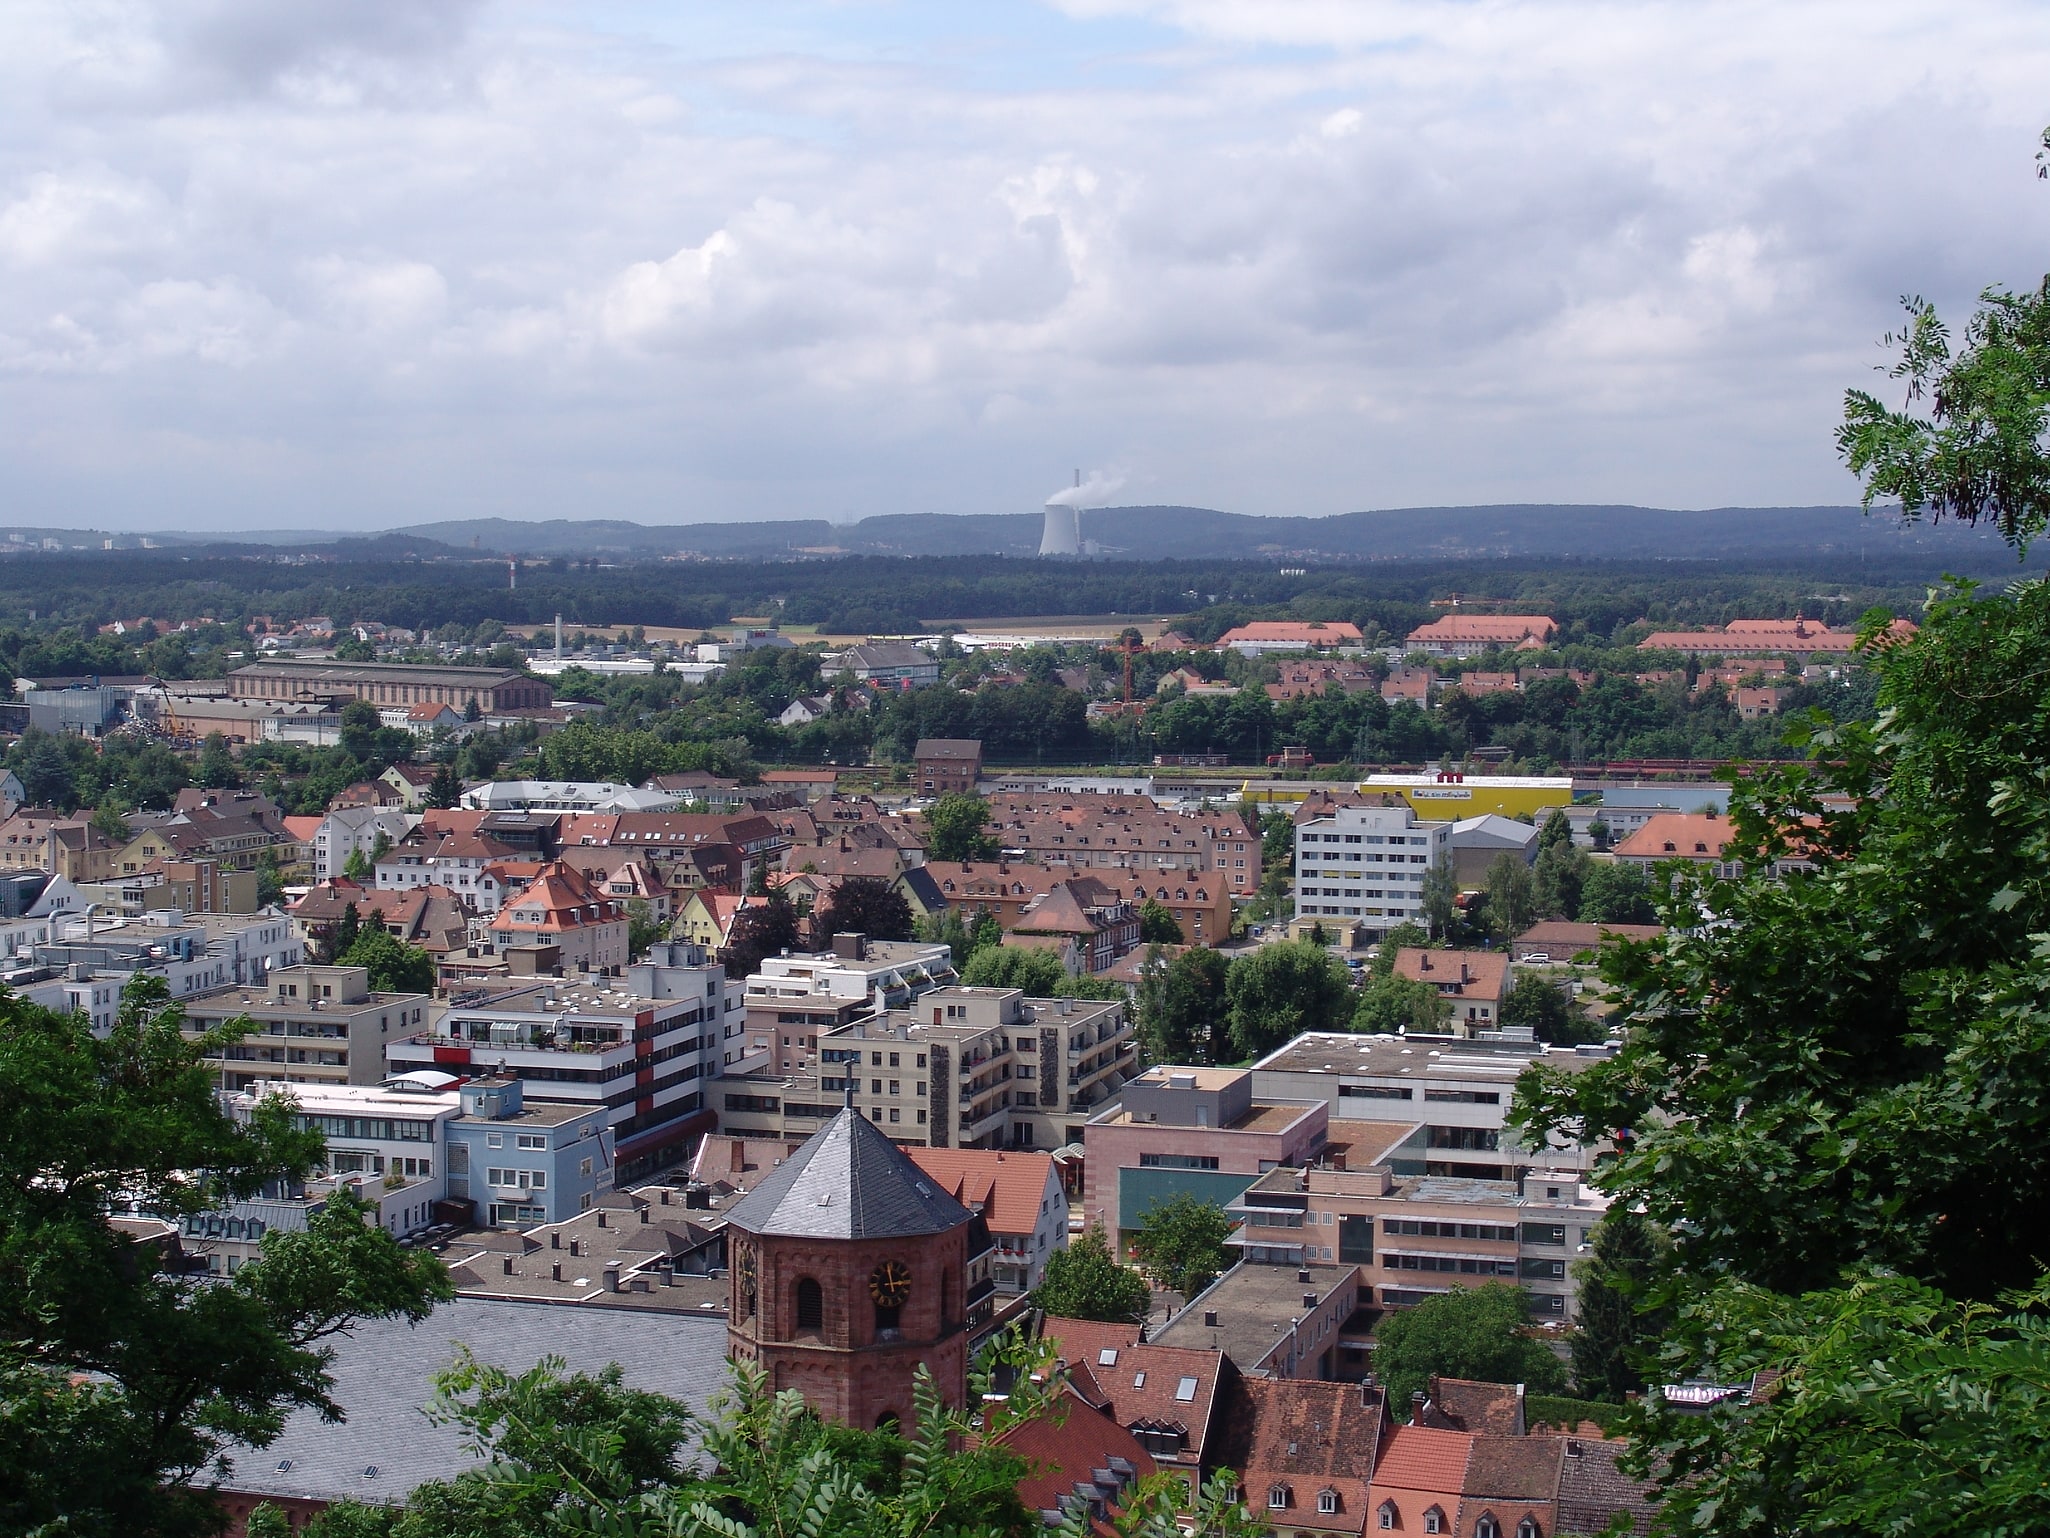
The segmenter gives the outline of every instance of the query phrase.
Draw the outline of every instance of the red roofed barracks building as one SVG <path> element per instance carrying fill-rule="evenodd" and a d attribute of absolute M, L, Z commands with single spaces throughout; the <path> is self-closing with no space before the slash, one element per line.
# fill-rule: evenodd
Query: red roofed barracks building
<path fill-rule="evenodd" d="M 441 702 L 461 711 L 473 703 L 486 715 L 508 710 L 547 708 L 552 702 L 552 690 L 546 682 L 512 669 L 415 666 L 403 664 L 351 664 L 287 661 L 267 661 L 232 670 L 226 679 L 230 698 L 288 701 L 312 699 L 352 698 L 383 706 Z"/>

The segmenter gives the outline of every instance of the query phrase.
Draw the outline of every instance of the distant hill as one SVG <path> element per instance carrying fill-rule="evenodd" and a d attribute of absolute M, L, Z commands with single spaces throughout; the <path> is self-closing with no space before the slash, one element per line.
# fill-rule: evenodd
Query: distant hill
<path fill-rule="evenodd" d="M 1152 506 L 1090 510 L 1082 515 L 1082 535 L 1110 554 L 1132 558 L 1244 558 L 1360 562 L 1446 558 L 1769 559 L 1777 557 L 1956 555 L 1980 563 L 2000 557 L 1998 536 L 1954 525 L 1905 527 L 1884 511 L 1867 517 L 1856 507 L 1723 508 L 1689 512 L 1633 506 L 1513 504 L 1365 511 L 1321 517 L 1261 517 L 1201 508 Z M 391 531 L 392 536 L 464 550 L 537 556 L 640 558 L 685 554 L 719 557 L 775 557 L 795 554 L 972 555 L 1035 556 L 1039 546 L 1041 514 L 963 515 L 922 513 L 881 515 L 843 526 L 816 520 L 652 526 L 617 520 L 524 522 L 492 518 L 429 524 Z"/>

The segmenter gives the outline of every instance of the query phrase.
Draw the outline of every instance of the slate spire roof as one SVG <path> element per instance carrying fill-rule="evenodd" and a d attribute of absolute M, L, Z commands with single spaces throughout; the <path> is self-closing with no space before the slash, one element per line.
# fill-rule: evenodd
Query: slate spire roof
<path fill-rule="evenodd" d="M 854 1108 L 844 1108 L 727 1213 L 727 1224 L 746 1233 L 790 1237 L 868 1239 L 941 1233 L 973 1221 L 973 1214 L 926 1174 L 899 1147 Z"/>

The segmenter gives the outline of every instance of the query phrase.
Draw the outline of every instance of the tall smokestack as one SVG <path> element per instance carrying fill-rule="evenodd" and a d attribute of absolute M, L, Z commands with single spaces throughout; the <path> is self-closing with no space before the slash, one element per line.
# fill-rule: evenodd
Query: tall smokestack
<path fill-rule="evenodd" d="M 508 559 L 509 591 L 516 590 L 517 582 L 517 558 L 513 557 Z"/>

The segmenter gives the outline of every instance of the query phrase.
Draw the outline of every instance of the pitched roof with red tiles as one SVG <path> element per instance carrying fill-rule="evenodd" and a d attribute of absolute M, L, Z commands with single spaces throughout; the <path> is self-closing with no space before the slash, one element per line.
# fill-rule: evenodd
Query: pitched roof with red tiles
<path fill-rule="evenodd" d="M 1338 621 L 1320 622 L 1266 621 L 1245 623 L 1223 634 L 1217 644 L 1225 647 L 1240 642 L 1293 643 L 1305 646 L 1323 646 L 1360 643 L 1363 638 L 1360 629 L 1351 623 Z"/>
<path fill-rule="evenodd" d="M 1557 631 L 1557 622 L 1547 616 L 1514 615 L 1447 614 L 1408 633 L 1407 642 L 1413 645 L 1453 642 L 1463 643 L 1474 641 L 1513 645 L 1527 638 L 1548 638 Z"/>
<path fill-rule="evenodd" d="M 1654 815 L 1616 846 L 1615 853 L 1619 858 L 1651 860 L 1676 859 L 1703 862 L 1720 861 L 1731 837 L 1731 823 L 1727 818 L 1707 813 L 1660 813 Z"/>
<path fill-rule="evenodd" d="M 281 819 L 286 834 L 296 843 L 311 846 L 315 841 L 319 829 L 325 818 L 317 816 L 287 816 Z"/>
<path fill-rule="evenodd" d="M 1432 1377 L 1428 1407 L 1444 1420 L 1444 1428 L 1513 1437 L 1522 1436 L 1526 1428 L 1521 1385 Z"/>
<path fill-rule="evenodd" d="M 1425 1530 L 1425 1513 L 1434 1506 L 1442 1513 L 1444 1533 L 1451 1533 L 1459 1518 L 1467 1464 L 1473 1437 L 1467 1433 L 1407 1425 L 1390 1426 L 1381 1444 L 1367 1495 L 1369 1513 L 1377 1513 L 1384 1502 L 1394 1505 L 1394 1529 L 1418 1535 Z"/>
<path fill-rule="evenodd" d="M 1625 1443 L 1587 1438 L 1565 1438 L 1560 1468 L 1555 1529 L 1567 1533 L 1600 1533 L 1618 1513 L 1628 1513 L 1632 1534 L 1649 1534 L 1654 1510 L 1643 1484 L 1623 1474 L 1617 1465 L 1626 1449 Z"/>
<path fill-rule="evenodd" d="M 1018 1151 L 913 1147 L 905 1150 L 926 1175 L 968 1209 L 979 1213 L 993 1233 L 1030 1234 L 1037 1226 L 1054 1172 L 1051 1155 Z"/>
<path fill-rule="evenodd" d="M 1369 1487 L 1375 1467 L 1383 1416 L 1382 1393 L 1356 1384 L 1300 1379 L 1242 1379 L 1233 1387 L 1233 1411 L 1248 1420 L 1234 1435 L 1244 1441 L 1236 1448 L 1247 1507 L 1295 1530 L 1361 1533 L 1368 1524 Z"/>
<path fill-rule="evenodd" d="M 1448 995 L 1479 1000 L 1500 1000 L 1506 993 L 1510 959 L 1502 953 L 1462 950 L 1435 950 L 1419 947 L 1400 947 L 1394 965 L 1394 974 L 1404 980 L 1430 983 Z"/>
<path fill-rule="evenodd" d="M 549 862 L 529 884 L 507 898 L 491 926 L 494 931 L 558 932 L 622 920 L 621 906 L 596 892 L 580 872 L 559 862 Z M 538 920 L 522 916 L 539 911 Z"/>
<path fill-rule="evenodd" d="M 422 811 L 421 828 L 438 831 L 474 832 L 489 813 L 483 810 L 466 808 L 427 808 Z"/>
<path fill-rule="evenodd" d="M 1042 1322 L 1041 1336 L 1054 1342 L 1057 1353 L 1067 1362 L 1083 1364 L 1116 1420 L 1131 1429 L 1183 1433 L 1182 1451 L 1170 1460 L 1181 1465 L 1202 1463 L 1210 1440 L 1226 1366 L 1223 1352 L 1139 1342 L 1139 1326 L 1049 1316 Z"/>
<path fill-rule="evenodd" d="M 1483 1521 L 1492 1519 L 1494 1531 L 1502 1535 L 1516 1534 L 1526 1519 L 1533 1521 L 1539 1534 L 1554 1531 L 1553 1510 L 1559 1484 L 1565 1439 L 1550 1437 L 1475 1435 L 1472 1440 L 1462 1491 L 1462 1507 L 1454 1538 L 1477 1538 Z"/>
<path fill-rule="evenodd" d="M 1076 1500 L 1089 1506 L 1091 1531 L 1106 1535 L 1115 1531 L 1106 1519 L 1110 1509 L 1119 1508 L 1122 1490 L 1157 1471 L 1154 1460 L 1127 1430 L 1068 1394 L 1067 1403 L 1053 1414 L 1033 1417 L 1004 1430 L 993 1441 L 1027 1462 L 1030 1471 L 1017 1485 L 1019 1497 L 1029 1511 L 1059 1513 Z M 1097 1474 L 1115 1470 L 1114 1459 L 1131 1471 L 1120 1487 L 1099 1485 Z"/>

